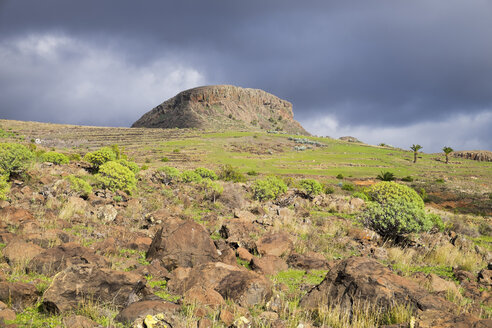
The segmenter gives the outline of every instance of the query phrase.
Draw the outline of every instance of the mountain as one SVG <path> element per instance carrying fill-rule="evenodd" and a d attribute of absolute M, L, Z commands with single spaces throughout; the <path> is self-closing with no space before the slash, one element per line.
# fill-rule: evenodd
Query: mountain
<path fill-rule="evenodd" d="M 292 104 L 260 89 L 243 88 L 230 85 L 214 85 L 200 87 L 187 90 L 164 102 L 145 114 L 131 126 L 134 127 L 161 128 L 194 128 L 210 130 L 269 130 L 280 131 L 292 134 L 310 135 L 293 117 Z"/>

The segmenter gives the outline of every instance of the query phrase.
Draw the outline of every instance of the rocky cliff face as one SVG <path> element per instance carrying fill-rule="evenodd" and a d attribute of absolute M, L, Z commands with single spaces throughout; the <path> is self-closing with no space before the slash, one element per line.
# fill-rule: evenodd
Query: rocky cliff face
<path fill-rule="evenodd" d="M 454 152 L 451 154 L 455 157 L 460 157 L 462 158 L 475 160 L 477 161 L 492 162 L 492 151 L 478 150 L 474 151 L 462 151 Z"/>
<path fill-rule="evenodd" d="M 200 87 L 184 91 L 156 107 L 142 116 L 132 127 L 163 128 L 193 128 L 217 130 L 275 130 L 294 134 L 298 133 L 306 135 L 310 134 L 293 118 L 292 104 L 262 90 L 245 88 L 227 85 L 218 85 Z"/>

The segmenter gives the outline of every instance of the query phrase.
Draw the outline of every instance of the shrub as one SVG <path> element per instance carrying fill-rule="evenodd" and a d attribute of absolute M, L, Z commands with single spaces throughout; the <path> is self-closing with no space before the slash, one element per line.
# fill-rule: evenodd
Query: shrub
<path fill-rule="evenodd" d="M 71 187 L 73 191 L 79 193 L 83 196 L 86 197 L 90 194 L 92 193 L 92 188 L 90 184 L 86 181 L 79 177 L 77 177 L 73 175 L 70 175 L 65 178 L 70 182 Z"/>
<path fill-rule="evenodd" d="M 131 170 L 134 174 L 137 174 L 140 170 L 139 166 L 134 162 L 126 160 L 127 159 L 121 159 L 117 160 L 118 163 L 126 167 Z"/>
<path fill-rule="evenodd" d="M 400 180 L 407 182 L 412 182 L 414 181 L 413 177 L 409 176 L 405 176 L 407 177 L 404 177 Z"/>
<path fill-rule="evenodd" d="M 165 166 L 166 167 L 162 167 L 157 170 L 156 175 L 161 182 L 166 185 L 180 181 L 181 176 L 181 172 L 177 169 L 173 167 Z"/>
<path fill-rule="evenodd" d="M 210 178 L 204 178 L 202 182 L 202 186 L 205 191 L 205 194 L 207 198 L 213 200 L 214 203 L 216 199 L 216 198 L 220 196 L 223 193 L 224 189 L 222 185 L 219 182 L 211 180 Z"/>
<path fill-rule="evenodd" d="M 169 158 L 165 156 L 161 158 L 161 162 L 169 162 Z"/>
<path fill-rule="evenodd" d="M 0 200 L 6 200 L 8 195 L 10 191 L 10 184 L 8 181 L 8 177 L 5 175 L 0 175 Z"/>
<path fill-rule="evenodd" d="M 334 187 L 329 185 L 325 185 L 324 188 L 325 195 L 326 194 L 333 194 L 335 191 Z"/>
<path fill-rule="evenodd" d="M 99 182 L 101 183 L 102 187 L 113 191 L 120 190 L 124 191 L 129 194 L 136 188 L 136 180 L 135 175 L 128 167 L 124 166 L 119 163 L 115 161 L 110 161 L 103 164 L 99 167 L 99 173 L 96 177 Z"/>
<path fill-rule="evenodd" d="M 194 172 L 201 176 L 203 178 L 208 178 L 211 180 L 216 180 L 218 179 L 217 174 L 213 171 L 209 169 L 200 167 L 195 169 Z"/>
<path fill-rule="evenodd" d="M 380 182 L 375 184 L 369 188 L 368 193 L 371 200 L 381 204 L 388 202 L 402 199 L 406 202 L 413 203 L 419 207 L 423 208 L 424 204 L 422 198 L 411 188 L 405 185 L 392 182 Z"/>
<path fill-rule="evenodd" d="M 46 152 L 41 155 L 40 159 L 44 162 L 49 162 L 58 165 L 64 164 L 68 164 L 70 162 L 69 158 L 65 155 L 57 152 Z"/>
<path fill-rule="evenodd" d="M 231 166 L 230 164 L 227 164 L 221 167 L 221 171 L 219 173 L 219 178 L 222 180 L 227 181 L 240 182 L 244 182 L 246 181 L 246 177 L 236 168 Z"/>
<path fill-rule="evenodd" d="M 96 151 L 87 153 L 84 157 L 84 161 L 85 160 L 91 164 L 92 164 L 93 168 L 97 170 L 99 167 L 107 162 L 111 161 L 115 161 L 117 159 L 117 155 L 113 150 L 112 148 L 108 147 L 103 147 Z"/>
<path fill-rule="evenodd" d="M 369 198 L 365 193 L 361 192 L 356 192 L 352 194 L 352 197 L 357 198 L 359 198 L 367 202 L 368 200 L 369 202 Z"/>
<path fill-rule="evenodd" d="M 355 189 L 354 185 L 345 183 L 345 184 L 342 185 L 341 189 L 347 191 L 354 191 Z"/>
<path fill-rule="evenodd" d="M 81 159 L 81 155 L 77 153 L 71 153 L 73 154 L 69 154 L 69 156 L 68 156 L 70 161 L 80 161 Z"/>
<path fill-rule="evenodd" d="M 188 183 L 193 182 L 198 183 L 202 181 L 202 177 L 194 171 L 190 170 L 189 170 L 182 173 L 181 176 L 182 181 Z"/>
<path fill-rule="evenodd" d="M 11 174 L 19 174 L 24 172 L 28 167 L 34 158 L 33 154 L 28 148 L 23 145 L 14 143 L 0 143 L 0 175 L 6 175 L 7 179 Z"/>
<path fill-rule="evenodd" d="M 280 195 L 287 191 L 287 186 L 283 180 L 275 176 L 271 176 L 263 180 L 258 180 L 254 183 L 253 188 L 253 194 L 254 198 L 258 200 L 275 199 Z"/>
<path fill-rule="evenodd" d="M 254 170 L 251 170 L 247 172 L 247 175 L 252 176 L 258 176 L 258 172 Z"/>
<path fill-rule="evenodd" d="M 360 218 L 365 225 L 378 233 L 385 238 L 395 239 L 405 234 L 414 232 L 427 231 L 435 226 L 441 229 L 445 228 L 439 216 L 425 213 L 424 203 L 418 194 L 410 187 L 392 182 L 381 182 L 374 185 L 369 189 L 368 193 L 372 201 L 368 203 Z"/>
<path fill-rule="evenodd" d="M 339 179 L 343 179 L 344 178 L 343 173 L 342 175 L 341 173 L 337 175 L 336 178 Z"/>
<path fill-rule="evenodd" d="M 318 195 L 323 192 L 323 188 L 322 184 L 317 181 L 313 179 L 304 179 L 299 182 L 299 184 L 302 189 L 302 191 L 306 196 L 311 197 Z"/>
<path fill-rule="evenodd" d="M 391 181 L 395 180 L 395 177 L 393 173 L 388 171 L 384 172 L 381 172 L 376 178 L 383 181 Z"/>

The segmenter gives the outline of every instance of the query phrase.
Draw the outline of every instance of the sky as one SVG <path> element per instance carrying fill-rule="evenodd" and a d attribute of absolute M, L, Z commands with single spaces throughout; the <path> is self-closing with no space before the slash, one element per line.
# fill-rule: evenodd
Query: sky
<path fill-rule="evenodd" d="M 226 84 L 262 89 L 293 103 L 295 118 L 313 135 L 336 137 L 350 135 L 370 144 L 384 143 L 407 149 L 413 144 L 421 144 L 424 152 L 438 152 L 446 145 L 458 150 L 492 149 L 492 0 L 351 0 L 335 1 L 247 0 L 148 0 L 139 2 L 127 0 L 90 0 L 78 1 L 56 0 L 0 0 L 0 118 L 70 124 L 106 126 L 129 126 L 149 110 L 183 90 L 203 85 Z"/>

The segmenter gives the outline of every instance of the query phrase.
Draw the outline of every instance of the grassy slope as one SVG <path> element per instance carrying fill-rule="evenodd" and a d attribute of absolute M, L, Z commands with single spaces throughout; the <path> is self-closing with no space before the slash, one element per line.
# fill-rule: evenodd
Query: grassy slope
<path fill-rule="evenodd" d="M 468 192 L 487 193 L 492 191 L 492 163 L 478 162 L 470 160 L 452 158 L 450 165 L 445 165 L 442 154 L 421 154 L 417 164 L 412 163 L 414 153 L 405 150 L 350 143 L 334 139 L 310 137 L 308 138 L 322 143 L 326 147 L 317 147 L 303 151 L 295 151 L 293 146 L 300 145 L 288 139 L 289 136 L 250 132 L 221 132 L 213 133 L 194 130 L 177 130 L 87 127 L 16 121 L 0 120 L 0 128 L 15 132 L 27 141 L 37 138 L 43 139 L 43 144 L 65 152 L 85 152 L 104 145 L 119 144 L 139 163 L 147 163 L 151 166 L 173 165 L 182 168 L 205 166 L 217 169 L 221 164 L 230 164 L 238 167 L 244 172 L 255 170 L 261 174 L 277 174 L 311 176 L 332 180 L 339 173 L 355 179 L 373 178 L 382 171 L 391 171 L 399 178 L 410 175 L 417 179 L 430 182 L 439 179 L 444 179 L 455 187 Z M 161 162 L 162 157 L 168 157 L 169 163 L 165 164 Z"/>

